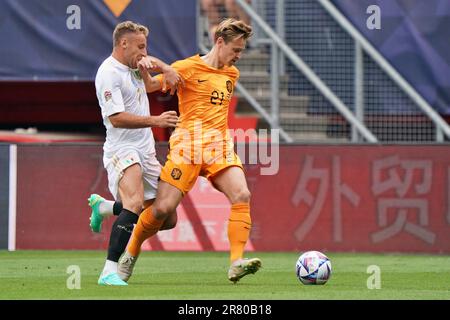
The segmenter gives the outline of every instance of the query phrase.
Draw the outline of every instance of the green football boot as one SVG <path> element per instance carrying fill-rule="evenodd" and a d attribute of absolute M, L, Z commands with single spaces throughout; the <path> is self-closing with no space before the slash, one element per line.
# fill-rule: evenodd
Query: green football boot
<path fill-rule="evenodd" d="M 119 275 L 117 273 L 113 273 L 99 278 L 98 283 L 100 285 L 123 286 L 129 285 L 127 283 L 120 279 Z"/>
<path fill-rule="evenodd" d="M 93 232 L 98 233 L 101 231 L 101 227 L 103 219 L 103 217 L 100 213 L 99 211 L 99 207 L 100 203 L 105 201 L 105 199 L 99 195 L 97 194 L 91 194 L 91 195 L 88 200 L 89 206 L 90 206 L 92 210 L 90 218 L 90 227 Z"/>

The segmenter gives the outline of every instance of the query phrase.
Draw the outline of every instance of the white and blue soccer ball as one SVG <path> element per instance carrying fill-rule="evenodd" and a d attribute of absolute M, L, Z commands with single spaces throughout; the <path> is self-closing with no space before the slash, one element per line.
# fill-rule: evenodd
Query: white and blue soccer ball
<path fill-rule="evenodd" d="M 331 263 L 328 257 L 322 253 L 318 251 L 307 251 L 300 256 L 297 261 L 296 266 L 296 274 L 298 278 L 303 284 L 308 285 L 322 285 L 326 283 L 329 279 L 331 275 L 332 271 Z"/>

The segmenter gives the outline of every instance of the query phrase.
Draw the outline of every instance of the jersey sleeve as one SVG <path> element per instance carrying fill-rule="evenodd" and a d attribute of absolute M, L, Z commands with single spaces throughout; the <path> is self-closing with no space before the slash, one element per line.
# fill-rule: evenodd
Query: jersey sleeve
<path fill-rule="evenodd" d="M 102 111 L 102 116 L 105 118 L 117 113 L 125 111 L 125 108 L 121 91 L 121 78 L 115 72 L 111 71 L 112 72 L 104 72 L 99 80 L 99 84 L 97 90 L 97 94 Z"/>
<path fill-rule="evenodd" d="M 184 80 L 188 80 L 192 75 L 194 71 L 193 67 L 192 69 L 193 63 L 189 60 L 191 59 L 186 59 L 184 60 L 180 60 L 175 62 L 171 65 L 179 74 L 183 79 Z"/>
<path fill-rule="evenodd" d="M 164 77 L 162 73 L 160 74 L 159 74 L 155 76 L 152 77 L 157 80 L 158 81 L 159 81 L 161 88 L 162 91 L 163 89 L 163 77 Z"/>

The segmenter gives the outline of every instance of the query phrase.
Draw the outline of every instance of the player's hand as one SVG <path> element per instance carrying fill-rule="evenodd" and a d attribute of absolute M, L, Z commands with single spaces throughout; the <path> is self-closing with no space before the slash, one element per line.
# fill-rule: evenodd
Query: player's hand
<path fill-rule="evenodd" d="M 167 111 L 160 114 L 161 115 L 155 117 L 156 126 L 158 127 L 165 128 L 175 128 L 178 122 L 178 117 L 176 112 L 174 111 Z"/>
<path fill-rule="evenodd" d="M 148 73 L 151 72 L 156 68 L 156 66 L 150 58 L 149 56 L 144 56 L 146 57 L 143 57 L 139 60 L 137 65 L 142 77 L 146 77 L 150 74 Z"/>
<path fill-rule="evenodd" d="M 163 73 L 164 77 L 163 78 L 163 91 L 165 91 L 170 88 L 170 95 L 173 95 L 178 88 L 179 85 L 184 86 L 184 81 L 182 78 L 172 67 L 168 66 L 164 72 Z"/>

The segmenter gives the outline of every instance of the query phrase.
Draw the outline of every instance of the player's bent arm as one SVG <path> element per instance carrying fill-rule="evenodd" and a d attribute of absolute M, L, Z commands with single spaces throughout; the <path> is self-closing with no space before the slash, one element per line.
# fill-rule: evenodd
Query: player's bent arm
<path fill-rule="evenodd" d="M 140 116 L 132 114 L 125 112 L 118 112 L 108 117 L 112 125 L 116 128 L 132 129 L 143 128 L 154 126 L 153 120 L 151 116 Z"/>
<path fill-rule="evenodd" d="M 151 56 L 149 56 L 150 59 L 152 63 L 153 67 L 151 71 L 153 72 L 160 73 L 164 73 L 169 71 L 171 67 L 167 64 L 165 63 L 161 60 L 155 57 Z"/>
<path fill-rule="evenodd" d="M 162 88 L 162 82 L 158 78 L 148 76 L 150 77 L 143 77 L 143 78 L 145 85 L 146 91 L 147 93 L 151 93 L 156 91 L 160 91 Z"/>
<path fill-rule="evenodd" d="M 171 89 L 177 86 L 180 78 L 174 69 L 160 60 L 156 58 L 150 56 L 146 56 L 138 62 L 138 67 L 146 88 L 146 92 L 151 93 L 165 88 L 167 82 Z M 166 77 L 162 78 L 159 78 L 159 81 L 154 79 L 149 72 L 157 72 L 162 74 Z"/>
<path fill-rule="evenodd" d="M 158 116 L 140 116 L 136 115 L 126 112 L 122 112 L 116 113 L 108 117 L 112 125 L 116 128 L 130 129 L 134 129 L 150 127 L 160 127 L 164 128 L 171 127 L 175 127 L 178 121 L 177 115 L 175 111 L 167 111 Z"/>
<path fill-rule="evenodd" d="M 170 94 L 173 95 L 177 89 L 178 85 L 184 86 L 184 81 L 180 74 L 178 73 L 176 69 L 160 60 L 154 57 L 149 57 L 151 61 L 153 66 L 152 71 L 159 72 L 163 74 L 162 82 L 161 86 L 163 91 L 170 89 Z"/>

